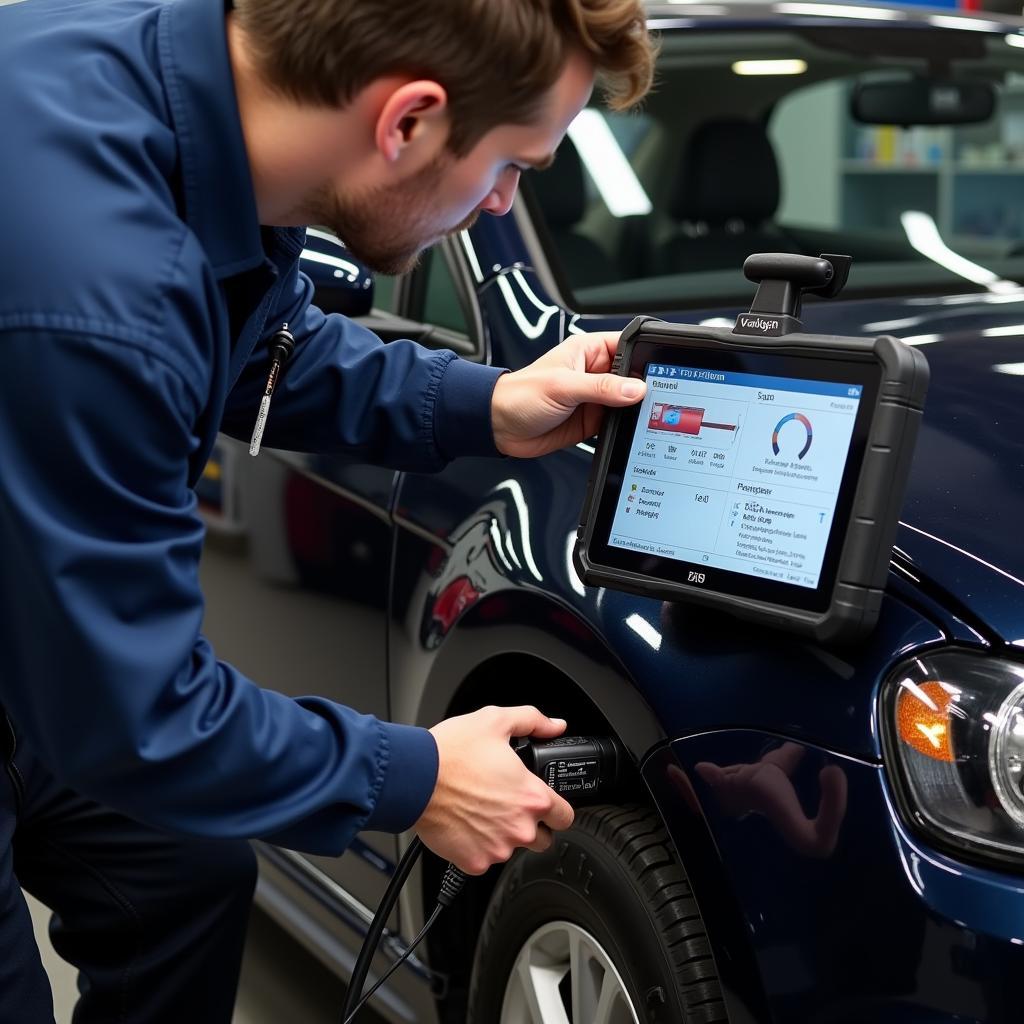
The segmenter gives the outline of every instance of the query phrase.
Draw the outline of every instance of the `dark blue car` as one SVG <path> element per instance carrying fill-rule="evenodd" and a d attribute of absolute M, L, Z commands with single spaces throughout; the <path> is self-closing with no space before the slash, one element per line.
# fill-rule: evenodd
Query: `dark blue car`
<path fill-rule="evenodd" d="M 646 1024 L 650 1022 L 1021 1022 L 1024 1011 L 1024 387 L 1024 23 L 992 17 L 802 2 L 736 7 L 712 3 L 652 5 L 651 24 L 662 33 L 658 88 L 638 115 L 584 111 L 552 168 L 526 181 L 513 211 L 438 245 L 408 277 L 371 280 L 332 239 L 311 232 L 306 258 L 325 305 L 357 312 L 386 340 L 404 336 L 502 366 L 521 367 L 574 331 L 619 328 L 640 312 L 682 322 L 731 324 L 753 295 L 740 267 L 750 252 L 849 253 L 856 262 L 842 299 L 804 306 L 808 331 L 849 335 L 889 333 L 926 349 L 932 382 L 878 628 L 856 646 L 825 646 L 688 607 L 582 586 L 571 554 L 594 447 L 586 443 L 535 461 L 464 460 L 435 475 L 410 475 L 329 458 L 270 451 L 256 460 L 225 439 L 201 486 L 210 528 L 203 569 L 208 605 L 205 629 L 220 653 L 266 685 L 294 695 L 317 692 L 388 719 L 425 725 L 484 705 L 532 703 L 568 720 L 570 733 L 617 736 L 633 761 L 615 803 L 585 809 L 546 855 L 522 854 L 471 883 L 373 1005 L 387 1020 L 485 1024 Z M 367 833 L 338 861 L 262 846 L 261 906 L 344 978 L 407 838 Z M 383 970 L 419 929 L 438 889 L 441 866 L 429 857 L 407 886 L 374 969 Z"/>

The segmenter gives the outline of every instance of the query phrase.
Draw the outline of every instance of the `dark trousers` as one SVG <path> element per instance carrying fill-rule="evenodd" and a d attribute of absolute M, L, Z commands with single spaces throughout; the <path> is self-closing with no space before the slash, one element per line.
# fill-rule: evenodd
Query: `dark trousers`
<path fill-rule="evenodd" d="M 37 950 L 22 887 L 54 911 L 49 930 L 56 952 L 78 970 L 80 996 L 73 1024 L 228 1024 L 231 1018 L 256 871 L 254 855 L 246 842 L 192 840 L 169 836 L 99 805 L 57 784 L 0 710 L 0 1024 L 53 1024 L 52 993 Z"/>

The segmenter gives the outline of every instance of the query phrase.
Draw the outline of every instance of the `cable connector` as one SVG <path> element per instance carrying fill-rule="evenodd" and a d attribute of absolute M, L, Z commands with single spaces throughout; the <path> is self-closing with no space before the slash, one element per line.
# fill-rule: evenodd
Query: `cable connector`
<path fill-rule="evenodd" d="M 466 880 L 466 875 L 459 869 L 449 862 L 445 871 L 437 899 L 439 906 L 449 907 L 461 890 Z"/>

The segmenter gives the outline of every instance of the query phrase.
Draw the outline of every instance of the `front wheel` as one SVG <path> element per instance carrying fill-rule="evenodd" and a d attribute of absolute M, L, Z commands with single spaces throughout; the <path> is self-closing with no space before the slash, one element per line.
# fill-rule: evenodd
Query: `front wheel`
<path fill-rule="evenodd" d="M 557 834 L 551 849 L 542 854 L 519 852 L 504 870 L 486 912 L 475 957 L 469 997 L 469 1024 L 715 1024 L 728 1021 L 705 928 L 687 879 L 657 815 L 647 808 L 602 806 L 579 811 L 571 830 Z"/>

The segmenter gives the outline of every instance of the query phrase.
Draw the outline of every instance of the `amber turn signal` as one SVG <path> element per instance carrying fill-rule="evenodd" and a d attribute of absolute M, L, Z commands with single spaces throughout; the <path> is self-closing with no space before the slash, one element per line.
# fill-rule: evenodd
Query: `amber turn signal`
<path fill-rule="evenodd" d="M 937 681 L 930 680 L 919 684 L 906 681 L 902 684 L 897 698 L 896 715 L 899 738 L 903 743 L 922 754 L 939 761 L 954 762 L 950 731 L 951 709 L 955 707 L 956 690 Z"/>

